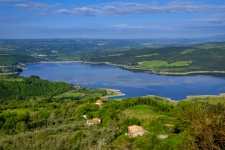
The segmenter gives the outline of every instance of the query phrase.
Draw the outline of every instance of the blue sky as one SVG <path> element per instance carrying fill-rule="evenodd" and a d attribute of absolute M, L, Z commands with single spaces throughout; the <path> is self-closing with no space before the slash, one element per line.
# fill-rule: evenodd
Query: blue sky
<path fill-rule="evenodd" d="M 161 37 L 178 38 L 186 38 L 210 36 L 225 34 L 225 0 L 169 0 L 125 0 L 121 1 L 103 0 L 85 0 L 79 1 L 45 0 L 0 0 L 0 38 L 98 38 L 123 39 L 130 38 L 157 38 Z"/>

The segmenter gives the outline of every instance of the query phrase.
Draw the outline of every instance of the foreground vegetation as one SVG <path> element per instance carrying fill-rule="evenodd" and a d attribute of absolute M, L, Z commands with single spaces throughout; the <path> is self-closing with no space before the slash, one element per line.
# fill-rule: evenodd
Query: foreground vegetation
<path fill-rule="evenodd" d="M 95 96 L 104 96 L 108 93 L 101 89 L 89 89 L 58 82 L 50 82 L 46 80 L 41 80 L 36 75 L 30 78 L 10 77 L 2 77 L 0 82 L 5 88 L 1 87 L 0 95 L 5 95 L 1 97 L 0 110 L 0 149 L 95 149 L 157 149 L 155 150 L 164 149 L 221 149 L 225 149 L 225 125 L 224 121 L 225 117 L 225 107 L 223 103 L 213 104 L 195 101 L 182 101 L 175 105 L 156 97 L 130 98 L 119 100 L 104 100 L 104 106 L 99 106 L 93 103 L 100 98 Z M 131 139 L 124 134 L 128 132 L 127 127 L 134 124 L 142 126 L 149 134 Z M 86 125 L 86 120 L 83 116 L 84 114 L 88 119 L 95 118 L 101 118 L 101 124 L 90 126 Z M 19 84 L 23 92 L 10 91 L 17 87 Z M 158 135 L 168 135 L 167 139 L 160 139 Z M 16 98 L 17 93 L 24 93 L 20 99 Z M 78 99 L 73 97 L 84 95 Z M 79 94 L 69 94 L 70 92 Z M 6 93 L 11 93 L 10 96 Z"/>

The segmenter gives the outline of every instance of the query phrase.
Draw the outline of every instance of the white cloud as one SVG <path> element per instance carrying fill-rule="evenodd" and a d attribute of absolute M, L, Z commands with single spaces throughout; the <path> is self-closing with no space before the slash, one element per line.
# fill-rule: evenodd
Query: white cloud
<path fill-rule="evenodd" d="M 58 12 L 56 13 L 65 14 L 71 14 L 71 11 L 67 9 L 61 9 L 56 11 Z"/>
<path fill-rule="evenodd" d="M 59 4 L 51 4 L 51 5 L 43 3 L 35 2 L 31 2 L 24 0 L 0 0 L 0 2 L 3 2 L 0 5 L 1 6 L 9 7 L 13 7 L 29 10 L 46 10 L 50 8 L 53 8 L 59 6 Z M 5 2 L 7 3 L 4 3 Z"/>
<path fill-rule="evenodd" d="M 196 19 L 184 21 L 183 20 L 182 24 L 187 27 L 211 27 L 215 28 L 222 27 L 225 29 L 225 13 L 221 14 L 216 14 L 212 15 L 207 18 L 201 19 Z"/>
<path fill-rule="evenodd" d="M 141 14 L 145 14 L 163 12 L 171 12 L 169 13 L 178 12 L 225 12 L 225 5 L 206 5 L 206 4 L 190 2 L 174 1 L 174 2 L 164 5 L 160 6 L 154 3 L 148 4 L 135 3 L 119 2 L 110 3 L 95 5 L 83 7 L 77 7 L 73 9 L 70 10 L 66 9 L 67 10 L 67 14 L 82 15 L 88 15 L 92 16 L 103 15 L 124 15 Z M 54 12 L 61 14 L 66 14 L 61 10 L 65 10 L 65 9 L 61 9 Z"/>
<path fill-rule="evenodd" d="M 129 25 L 125 24 L 122 24 L 118 25 L 115 26 L 119 27 L 129 27 Z"/>
<path fill-rule="evenodd" d="M 44 9 L 49 8 L 54 6 L 42 3 L 31 2 L 27 2 L 27 3 L 16 4 L 12 6 L 25 9 L 31 10 L 40 9 Z"/>

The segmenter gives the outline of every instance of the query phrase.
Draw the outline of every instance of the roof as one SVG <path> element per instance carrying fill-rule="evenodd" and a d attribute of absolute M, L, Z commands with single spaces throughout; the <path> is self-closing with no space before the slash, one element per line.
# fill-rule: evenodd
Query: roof
<path fill-rule="evenodd" d="M 94 123 L 99 123 L 98 120 L 87 120 L 87 123 L 91 123 L 96 124 Z"/>
<path fill-rule="evenodd" d="M 102 103 L 104 101 L 100 99 L 95 102 L 97 103 Z"/>
<path fill-rule="evenodd" d="M 100 123 L 101 121 L 101 119 L 99 118 L 95 118 L 91 120 L 87 120 L 87 123 L 91 123 L 95 124 L 96 123 Z"/>
<path fill-rule="evenodd" d="M 133 125 L 134 126 L 129 126 L 128 129 L 131 133 L 140 132 L 145 132 L 145 131 L 141 126 Z"/>

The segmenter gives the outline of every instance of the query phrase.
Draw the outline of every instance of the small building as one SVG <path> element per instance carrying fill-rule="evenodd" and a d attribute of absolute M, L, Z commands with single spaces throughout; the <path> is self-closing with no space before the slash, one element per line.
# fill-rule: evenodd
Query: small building
<path fill-rule="evenodd" d="M 225 97 L 225 93 L 221 93 L 223 94 L 220 94 L 220 97 Z"/>
<path fill-rule="evenodd" d="M 95 104 L 99 105 L 103 105 L 103 100 L 100 99 L 96 101 Z"/>
<path fill-rule="evenodd" d="M 147 130 L 146 132 L 141 126 L 133 125 L 134 126 L 129 126 L 128 129 L 128 135 L 131 139 L 132 138 L 139 136 L 142 136 L 146 134 L 147 134 Z"/>
<path fill-rule="evenodd" d="M 97 118 L 95 118 L 91 120 L 87 120 L 87 125 L 91 126 L 92 125 L 101 123 L 101 119 Z"/>
<path fill-rule="evenodd" d="M 157 135 L 157 138 L 160 139 L 165 139 L 169 137 L 169 135 Z"/>

